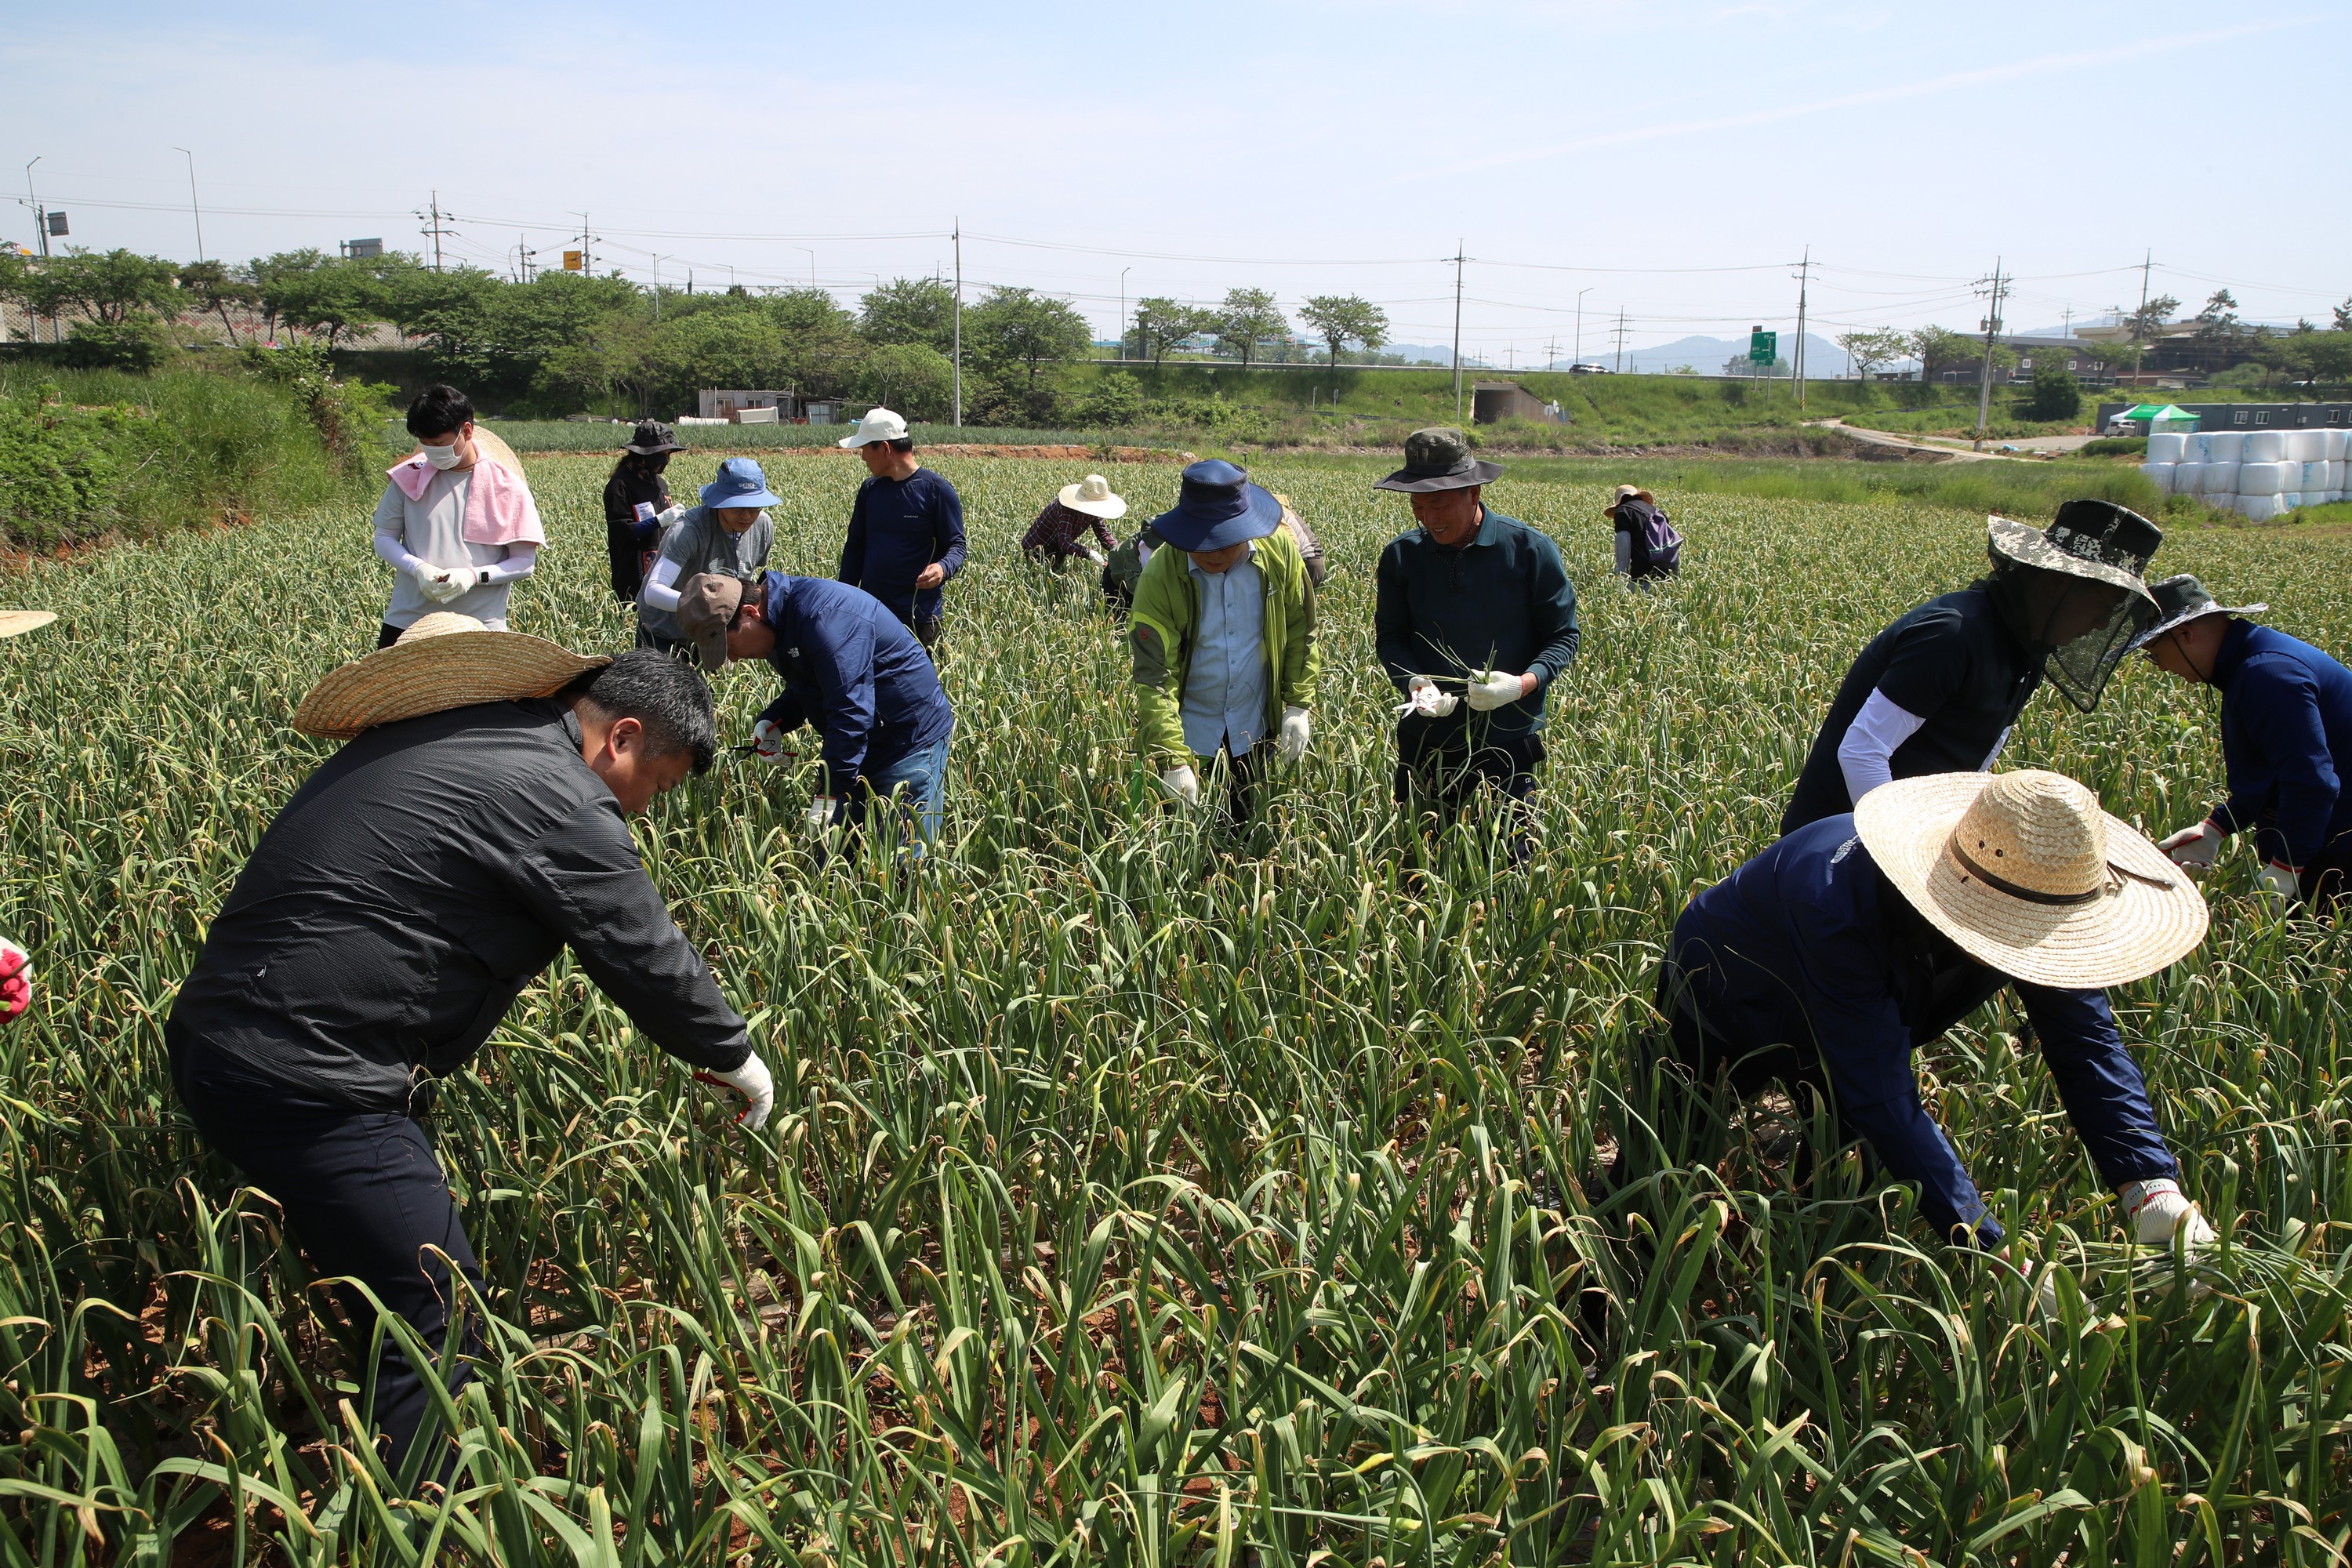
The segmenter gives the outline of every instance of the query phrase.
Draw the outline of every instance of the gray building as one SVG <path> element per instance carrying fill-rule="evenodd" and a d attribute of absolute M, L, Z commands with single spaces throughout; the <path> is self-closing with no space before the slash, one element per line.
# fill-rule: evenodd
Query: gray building
<path fill-rule="evenodd" d="M 2210 403 L 2180 402 L 2174 405 L 2199 417 L 2200 431 L 2244 431 L 2267 428 L 2344 427 L 2352 425 L 2352 403 L 2263 403 L 2237 402 Z M 2114 416 L 2142 402 L 2162 401 L 2161 397 L 2124 402 L 2102 402 L 2097 405 L 2095 428 L 2104 430 Z"/>

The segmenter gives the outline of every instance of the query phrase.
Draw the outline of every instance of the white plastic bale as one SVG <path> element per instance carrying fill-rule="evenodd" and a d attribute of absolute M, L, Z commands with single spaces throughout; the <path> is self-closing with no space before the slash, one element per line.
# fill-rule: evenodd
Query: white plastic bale
<path fill-rule="evenodd" d="M 2238 492 L 2249 496 L 2276 496 L 2285 489 L 2285 463 L 2275 460 L 2249 460 L 2240 465 L 2238 474 Z M 2255 444 L 2250 437 L 2248 445 L 2251 449 Z"/>
<path fill-rule="evenodd" d="M 2267 521 L 2282 515 L 2288 510 L 2277 495 L 2247 495 L 2239 498 L 2239 510 L 2252 521 Z"/>
<path fill-rule="evenodd" d="M 2200 492 L 2220 496 L 2230 496 L 2238 493 L 2240 465 L 2235 462 L 2216 461 L 2205 465 L 2201 479 Z"/>
<path fill-rule="evenodd" d="M 2339 463 L 2347 460 L 2347 430 L 2340 428 L 2324 430 L 2327 448 L 2325 455 L 2327 460 Z"/>
<path fill-rule="evenodd" d="M 2149 462 L 2140 465 L 2140 472 L 2151 481 L 2161 493 L 2173 493 L 2175 469 L 2182 465 L 2170 462 Z"/>
<path fill-rule="evenodd" d="M 2287 432 L 2287 460 L 2298 463 L 2326 460 L 2326 436 L 2323 430 L 2300 429 Z"/>
<path fill-rule="evenodd" d="M 2205 460 L 2234 463 L 2246 460 L 2243 449 L 2245 433 L 2235 431 L 2211 432 L 2208 437 L 2210 444 L 2210 456 Z"/>
<path fill-rule="evenodd" d="M 2184 450 L 2182 458 L 2178 459 L 2202 463 L 2213 460 L 2212 447 L 2213 436 L 2210 433 L 2199 432 L 2183 436 Z"/>
<path fill-rule="evenodd" d="M 2182 461 L 2172 465 L 2170 489 L 2172 493 L 2184 494 L 2200 493 L 2207 465 L 2190 461 Z"/>
<path fill-rule="evenodd" d="M 2158 433 L 2148 437 L 2146 461 L 2149 464 L 2177 463 L 2185 459 L 2186 452 L 2200 437 L 2187 434 Z M 2200 454 L 2193 460 L 2203 462 L 2204 458 Z"/>
<path fill-rule="evenodd" d="M 2245 433 L 2242 461 L 2248 464 L 2265 464 L 2282 462 L 2287 458 L 2287 433 L 2284 431 L 2257 431 Z"/>

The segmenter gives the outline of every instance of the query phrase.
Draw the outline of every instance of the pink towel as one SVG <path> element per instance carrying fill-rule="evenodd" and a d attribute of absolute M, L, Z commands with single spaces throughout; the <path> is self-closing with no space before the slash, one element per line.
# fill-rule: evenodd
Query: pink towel
<path fill-rule="evenodd" d="M 544 545 L 544 534 L 530 490 L 522 478 L 485 454 L 474 464 L 463 526 L 464 538 L 468 543 L 488 546 L 521 544 Z M 388 476 L 411 500 L 419 500 L 436 472 L 419 451 L 388 470 Z"/>

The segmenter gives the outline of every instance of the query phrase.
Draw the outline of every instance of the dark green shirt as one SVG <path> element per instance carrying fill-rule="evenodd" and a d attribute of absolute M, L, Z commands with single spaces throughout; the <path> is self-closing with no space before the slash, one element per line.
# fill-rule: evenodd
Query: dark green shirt
<path fill-rule="evenodd" d="M 1439 545 L 1419 526 L 1390 542 L 1379 560 L 1374 619 L 1378 651 L 1385 670 L 1402 693 L 1414 675 L 1431 676 L 1444 689 L 1460 693 L 1467 678 L 1486 670 L 1538 675 L 1537 689 L 1525 699 L 1481 715 L 1498 736 L 1540 732 L 1548 688 L 1573 661 L 1580 640 L 1573 592 L 1557 545 L 1548 536 L 1488 507 L 1472 541 L 1457 549 Z M 1465 702 L 1444 720 L 1423 721 L 1444 728 L 1466 726 L 1470 710 Z"/>

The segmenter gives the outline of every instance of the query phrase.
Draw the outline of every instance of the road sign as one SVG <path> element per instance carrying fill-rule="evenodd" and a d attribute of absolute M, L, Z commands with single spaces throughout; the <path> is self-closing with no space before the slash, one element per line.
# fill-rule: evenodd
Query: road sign
<path fill-rule="evenodd" d="M 69 235 L 67 213 L 59 210 L 50 210 L 46 213 L 47 230 L 49 236 L 55 237 L 64 237 Z"/>
<path fill-rule="evenodd" d="M 1777 362 L 1777 331 L 1769 331 L 1759 329 L 1752 331 L 1748 357 L 1751 363 L 1761 366 L 1770 366 Z"/>
<path fill-rule="evenodd" d="M 577 249 L 566 249 L 563 253 L 563 270 L 578 272 L 584 270 L 584 261 L 583 251 Z"/>

